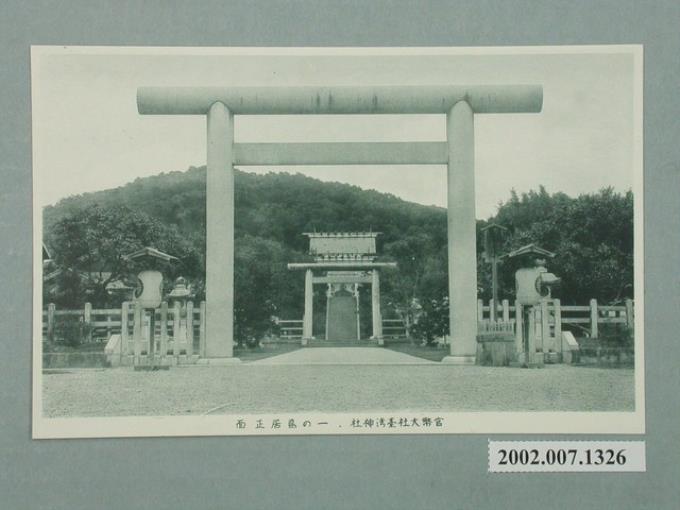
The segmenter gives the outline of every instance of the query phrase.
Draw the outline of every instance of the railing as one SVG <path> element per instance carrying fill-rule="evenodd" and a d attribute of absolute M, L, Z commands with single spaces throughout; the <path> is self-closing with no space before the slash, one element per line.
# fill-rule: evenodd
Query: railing
<path fill-rule="evenodd" d="M 277 323 L 280 327 L 280 339 L 301 339 L 303 328 L 302 326 L 303 322 L 302 320 L 278 320 Z M 382 319 L 383 329 L 383 338 L 406 338 L 406 329 L 402 319 Z"/>
<path fill-rule="evenodd" d="M 549 326 L 572 325 L 582 331 L 590 338 L 597 338 L 599 334 L 599 324 L 615 323 L 626 324 L 629 328 L 634 328 L 634 300 L 626 300 L 625 305 L 598 305 L 597 300 L 591 299 L 589 305 L 561 305 L 559 299 L 545 300 L 540 306 L 535 307 L 539 316 L 537 320 L 543 321 L 541 314 L 544 308 Z M 517 303 L 512 307 L 508 300 L 504 300 L 496 306 L 497 322 L 517 324 L 518 319 L 517 310 L 523 307 Z M 478 300 L 477 315 L 480 326 L 490 320 L 490 313 L 493 306 L 493 300 L 490 300 L 488 305 L 484 305 L 482 300 Z"/>
<path fill-rule="evenodd" d="M 54 304 L 50 304 L 43 312 L 43 337 L 51 341 L 57 340 L 60 319 L 74 317 L 82 327 L 83 337 L 78 340 L 86 343 L 107 341 L 112 335 L 121 335 L 120 350 L 121 355 L 145 353 L 149 349 L 150 327 L 150 311 L 138 309 L 125 301 L 119 309 L 95 309 L 87 302 L 82 310 L 57 310 Z M 532 307 L 530 320 L 540 331 L 540 337 L 544 347 L 556 346 L 561 340 L 561 333 L 563 325 L 579 328 L 590 338 L 598 338 L 600 324 L 615 323 L 625 324 L 632 329 L 634 325 L 634 308 L 632 300 L 627 300 L 625 305 L 598 305 L 594 298 L 587 306 L 561 305 L 558 299 L 544 300 L 540 306 Z M 189 300 L 183 308 L 178 301 L 171 308 L 164 302 L 154 313 L 154 352 L 174 355 L 205 355 L 205 301 L 197 307 Z M 525 326 L 521 304 L 510 305 L 508 300 L 503 300 L 497 307 L 497 321 L 490 321 L 490 314 L 493 304 L 485 305 L 478 299 L 477 313 L 479 334 L 514 333 L 519 344 Z M 383 319 L 383 334 L 385 338 L 402 338 L 406 336 L 406 329 L 402 319 Z M 281 338 L 299 340 L 302 336 L 302 320 L 280 320 Z"/>
<path fill-rule="evenodd" d="M 515 321 L 513 320 L 511 321 L 484 321 L 478 323 L 478 335 L 485 336 L 492 336 L 498 334 L 508 334 L 515 335 Z"/>
<path fill-rule="evenodd" d="M 400 338 L 407 338 L 407 332 L 406 327 L 402 319 L 383 319 L 382 324 L 383 334 L 384 338 L 389 338 L 393 339 Z"/>
<path fill-rule="evenodd" d="M 49 304 L 47 310 L 43 310 L 42 314 L 43 318 L 43 336 L 50 340 L 54 340 L 55 334 L 55 330 L 60 324 L 60 318 L 72 317 L 77 318 L 78 322 L 82 324 L 85 336 L 79 340 L 86 343 L 95 342 L 104 342 L 108 340 L 112 334 L 120 334 L 121 330 L 121 325 L 122 309 L 93 309 L 90 303 L 85 303 L 83 310 L 57 310 L 55 304 Z"/>
<path fill-rule="evenodd" d="M 280 320 L 276 323 L 280 326 L 281 335 L 279 336 L 284 339 L 302 339 L 303 324 L 303 320 Z"/>
<path fill-rule="evenodd" d="M 133 354 L 137 356 L 147 353 L 151 345 L 149 340 L 152 336 L 150 329 L 152 312 L 125 301 L 119 309 L 94 309 L 87 302 L 82 310 L 57 310 L 54 304 L 49 304 L 47 310 L 43 311 L 43 337 L 50 341 L 66 340 L 59 337 L 60 318 L 74 317 L 82 327 L 83 336 L 77 341 L 87 343 L 108 341 L 112 335 L 120 335 L 119 353 L 123 356 Z M 173 356 L 198 354 L 203 356 L 205 352 L 205 301 L 197 307 L 189 300 L 184 307 L 178 301 L 171 307 L 164 301 L 158 309 L 153 310 L 154 316 L 153 346 L 155 352 L 163 356 L 172 354 Z"/>

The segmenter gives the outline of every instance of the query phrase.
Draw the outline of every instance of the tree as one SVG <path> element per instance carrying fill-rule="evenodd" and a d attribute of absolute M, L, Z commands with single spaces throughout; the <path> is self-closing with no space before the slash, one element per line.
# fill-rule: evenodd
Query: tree
<path fill-rule="evenodd" d="M 191 241 L 180 235 L 176 228 L 168 226 L 140 211 L 135 211 L 124 206 L 103 207 L 95 204 L 76 211 L 63 217 L 55 223 L 47 234 L 48 242 L 52 249 L 55 263 L 63 272 L 66 285 L 64 294 L 65 306 L 79 307 L 86 298 L 96 306 L 106 306 L 111 300 L 106 289 L 107 285 L 116 280 L 127 280 L 134 266 L 123 257 L 145 246 L 151 246 L 180 258 L 180 265 L 170 269 L 168 276 L 172 277 L 180 271 L 189 276 L 194 276 L 201 271 L 201 258 L 197 249 Z M 78 275 L 80 282 L 76 284 L 74 275 Z"/>
<path fill-rule="evenodd" d="M 441 299 L 430 299 L 423 302 L 422 310 L 420 315 L 414 325 L 412 331 L 413 335 L 429 344 L 433 343 L 436 339 L 445 336 L 449 334 L 449 300 L 446 296 Z"/>
<path fill-rule="evenodd" d="M 519 197 L 513 192 L 510 199 L 499 207 L 498 213 L 490 220 L 509 229 L 502 251 L 507 252 L 530 243 L 535 243 L 555 253 L 556 257 L 548 262 L 550 270 L 562 278 L 562 284 L 558 292 L 560 299 L 566 304 L 583 304 L 594 298 L 604 302 L 618 302 L 633 296 L 633 196 L 631 191 L 621 195 L 610 188 L 572 198 L 562 193 L 550 194 L 541 186 L 538 192 L 532 191 Z M 501 267 L 502 298 L 512 299 L 514 295 L 514 262 L 506 260 Z M 483 286 L 482 296 L 487 300 L 490 296 L 490 286 L 485 283 L 490 280 L 488 264 L 479 264 L 478 280 Z"/>
<path fill-rule="evenodd" d="M 302 302 L 302 280 L 288 270 L 286 265 L 289 260 L 289 251 L 281 243 L 251 235 L 245 235 L 239 239 L 235 249 L 234 318 L 234 337 L 240 345 L 255 343 L 273 326 L 273 318 L 295 307 Z"/>
<path fill-rule="evenodd" d="M 418 321 L 421 314 L 429 312 L 434 319 L 435 308 L 430 307 L 430 303 L 443 300 L 447 295 L 448 291 L 446 261 L 446 247 L 438 247 L 433 237 L 424 232 L 416 232 L 406 233 L 401 239 L 385 244 L 384 249 L 385 254 L 397 261 L 398 266 L 396 270 L 384 271 L 385 281 L 383 291 L 388 302 L 404 322 L 408 336 L 411 336 L 411 327 Z"/>

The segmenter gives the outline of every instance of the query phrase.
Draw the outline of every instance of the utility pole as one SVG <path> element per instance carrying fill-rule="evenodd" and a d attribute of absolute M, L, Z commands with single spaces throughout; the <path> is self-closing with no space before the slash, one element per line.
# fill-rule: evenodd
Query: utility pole
<path fill-rule="evenodd" d="M 492 274 L 492 300 L 493 306 L 490 307 L 490 321 L 495 322 L 497 317 L 498 295 L 499 288 L 498 275 L 498 265 L 501 257 L 499 253 L 502 239 L 502 233 L 508 229 L 495 223 L 490 223 L 489 225 L 480 230 L 484 233 L 484 259 L 491 264 Z"/>

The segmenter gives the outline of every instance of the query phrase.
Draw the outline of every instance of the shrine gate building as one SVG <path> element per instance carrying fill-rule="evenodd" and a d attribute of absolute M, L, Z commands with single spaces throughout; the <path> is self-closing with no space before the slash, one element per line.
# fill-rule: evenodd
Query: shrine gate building
<path fill-rule="evenodd" d="M 288 269 L 305 271 L 305 294 L 302 339 L 302 344 L 306 345 L 313 339 L 314 293 L 314 285 L 326 285 L 326 313 L 325 340 L 347 342 L 361 340 L 359 289 L 361 285 L 371 284 L 371 303 L 372 329 L 371 339 L 377 341 L 378 345 L 383 345 L 382 318 L 380 303 L 380 269 L 395 268 L 397 263 L 376 261 L 377 256 L 376 243 L 377 232 L 353 232 L 349 233 L 304 233 L 309 239 L 309 254 L 314 258 L 314 262 L 294 263 L 288 264 Z"/>

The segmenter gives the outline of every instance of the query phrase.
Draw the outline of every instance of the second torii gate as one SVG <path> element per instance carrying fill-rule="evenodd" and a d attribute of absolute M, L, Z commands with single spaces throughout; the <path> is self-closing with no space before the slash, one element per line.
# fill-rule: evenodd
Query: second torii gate
<path fill-rule="evenodd" d="M 371 305 L 372 327 L 371 339 L 375 340 L 379 345 L 383 345 L 382 318 L 380 299 L 380 269 L 397 268 L 396 262 L 379 262 L 375 260 L 377 256 L 376 239 L 380 232 L 308 232 L 303 234 L 310 239 L 309 253 L 316 259 L 312 262 L 288 263 L 288 270 L 305 270 L 304 307 L 302 338 L 302 345 L 306 345 L 313 337 L 313 284 L 326 284 L 328 288 L 327 301 L 326 340 L 329 340 L 330 301 L 333 291 L 333 286 L 342 285 L 354 285 L 354 291 L 358 293 L 358 285 L 366 284 L 371 286 Z M 356 327 L 356 340 L 360 340 L 360 330 L 359 321 L 357 316 Z M 325 276 L 314 276 L 314 271 L 325 273 Z M 357 293 L 357 315 L 359 307 Z"/>
<path fill-rule="evenodd" d="M 233 361 L 234 165 L 375 165 L 426 164 L 447 165 L 448 251 L 450 322 L 450 355 L 442 361 L 454 363 L 474 363 L 476 351 L 477 307 L 474 154 L 474 115 L 488 113 L 538 113 L 542 110 L 543 92 L 541 85 L 456 85 L 425 86 L 270 87 L 140 87 L 136 93 L 139 114 L 207 115 L 206 246 L 206 363 Z M 234 115 L 259 115 L 264 114 L 445 114 L 447 118 L 447 142 L 355 143 L 234 144 Z"/>

